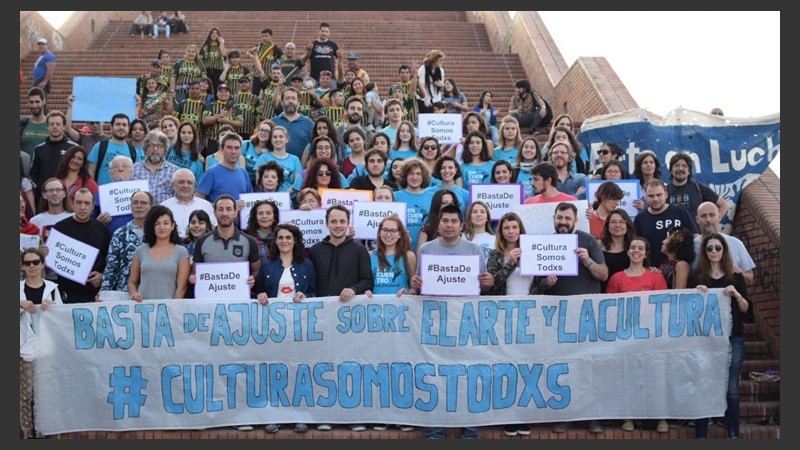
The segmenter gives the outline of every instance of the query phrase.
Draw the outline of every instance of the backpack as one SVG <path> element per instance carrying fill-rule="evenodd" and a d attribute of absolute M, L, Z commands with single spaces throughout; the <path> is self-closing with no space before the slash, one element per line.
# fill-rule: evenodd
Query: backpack
<path fill-rule="evenodd" d="M 109 140 L 100 141 L 98 158 L 97 161 L 98 161 L 95 168 L 94 179 L 97 180 L 99 176 L 100 168 L 102 165 L 107 151 L 108 145 Z M 137 158 L 136 154 L 136 150 L 134 146 L 126 141 L 129 150 L 132 161 L 135 163 Z"/>

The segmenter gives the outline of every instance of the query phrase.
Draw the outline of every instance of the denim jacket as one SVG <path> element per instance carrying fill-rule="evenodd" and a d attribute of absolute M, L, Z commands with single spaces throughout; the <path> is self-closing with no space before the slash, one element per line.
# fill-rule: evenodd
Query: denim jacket
<path fill-rule="evenodd" d="M 280 258 L 272 259 L 264 258 L 257 277 L 254 289 L 256 294 L 266 292 L 269 298 L 277 298 L 279 282 L 284 270 Z M 312 262 L 309 258 L 304 258 L 300 261 L 293 261 L 291 267 L 291 273 L 295 282 L 295 292 L 302 292 L 307 298 L 316 297 L 316 272 Z"/>

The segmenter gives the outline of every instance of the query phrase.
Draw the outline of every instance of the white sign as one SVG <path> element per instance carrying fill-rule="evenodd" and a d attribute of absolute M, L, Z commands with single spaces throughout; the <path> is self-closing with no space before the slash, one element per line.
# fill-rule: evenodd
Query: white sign
<path fill-rule="evenodd" d="M 28 248 L 38 248 L 40 245 L 40 236 L 36 235 L 31 235 L 20 233 L 20 252 Z"/>
<path fill-rule="evenodd" d="M 372 201 L 373 195 L 372 191 L 365 190 L 343 189 L 320 189 L 321 200 L 322 208 L 326 209 L 331 206 L 338 205 L 342 205 L 352 212 L 354 203 L 356 201 Z"/>
<path fill-rule="evenodd" d="M 592 205 L 596 199 L 595 195 L 600 185 L 608 181 L 612 181 L 620 187 L 624 194 L 618 205 L 618 208 L 625 210 L 632 219 L 638 214 L 639 210 L 633 206 L 633 200 L 640 198 L 640 186 L 639 181 L 634 179 L 630 180 L 586 180 L 586 200 L 588 205 Z"/>
<path fill-rule="evenodd" d="M 420 272 L 422 280 L 421 295 L 449 296 L 480 296 L 480 285 L 479 280 L 481 255 L 444 255 L 422 254 L 420 264 Z"/>
<path fill-rule="evenodd" d="M 45 260 L 46 266 L 53 270 L 56 274 L 76 282 L 85 284 L 91 272 L 96 259 L 99 253 L 99 250 L 80 241 L 64 234 L 55 229 L 51 229 L 46 244 L 50 250 Z"/>
<path fill-rule="evenodd" d="M 579 246 L 578 234 L 548 234 L 532 235 L 528 234 L 520 236 L 520 247 L 521 251 L 520 264 L 520 271 L 522 275 L 532 275 L 536 276 L 543 275 L 572 276 L 578 275 L 579 269 L 579 259 L 575 251 Z"/>
<path fill-rule="evenodd" d="M 247 280 L 250 274 L 250 263 L 246 261 L 240 262 L 208 263 L 195 263 L 195 273 L 196 277 L 195 290 L 195 299 L 226 300 L 235 300 L 250 299 L 250 289 L 247 284 Z"/>
<path fill-rule="evenodd" d="M 243 193 L 239 194 L 239 200 L 245 200 L 245 205 L 240 212 L 240 228 L 246 229 L 250 212 L 255 202 L 259 200 L 270 200 L 276 203 L 280 212 L 292 209 L 292 204 L 289 192 L 271 192 L 269 193 L 261 192 L 255 193 Z"/>
<path fill-rule="evenodd" d="M 515 207 L 522 204 L 523 192 L 523 188 L 522 184 L 516 183 L 507 184 L 485 183 L 469 184 L 470 196 L 470 201 L 473 202 L 477 200 L 486 203 L 490 210 L 493 221 L 498 221 L 506 212 L 513 212 Z"/>
<path fill-rule="evenodd" d="M 398 217 L 405 228 L 407 205 L 405 202 L 383 202 L 355 201 L 352 213 L 352 221 L 355 231 L 354 239 L 367 239 L 376 240 L 378 237 L 378 230 L 381 220 L 385 217 L 394 215 Z"/>
<path fill-rule="evenodd" d="M 518 214 L 522 220 L 524 225 L 526 234 L 548 234 L 555 233 L 554 216 L 556 207 L 559 202 L 550 202 L 552 203 L 524 204 L 515 206 L 514 212 Z M 590 233 L 590 226 L 589 221 L 586 217 L 587 200 L 577 200 L 565 202 L 576 205 L 577 211 L 577 220 L 576 229 Z"/>
<path fill-rule="evenodd" d="M 99 203 L 101 213 L 108 213 L 112 216 L 118 216 L 132 213 L 131 208 L 131 196 L 138 191 L 149 191 L 148 180 L 135 180 L 115 182 L 98 185 Z"/>
<path fill-rule="evenodd" d="M 418 126 L 419 132 L 418 136 L 431 136 L 438 139 L 439 144 L 455 144 L 459 143 L 463 133 L 462 117 L 459 113 L 451 114 L 441 114 L 423 113 L 418 115 Z"/>
<path fill-rule="evenodd" d="M 343 304 L 337 297 L 310 298 L 298 303 L 271 299 L 269 303 L 162 299 L 133 302 L 54 305 L 41 315 L 35 375 L 38 430 L 46 435 L 91 430 L 115 431 L 212 428 L 265 423 L 400 423 L 415 426 L 450 427 L 588 420 L 600 417 L 649 419 L 715 417 L 724 414 L 730 353 L 731 301 L 719 288 L 705 292 L 689 289 L 626 293 L 623 299 L 600 294 L 565 296 L 483 296 L 470 299 L 415 296 L 376 295 L 369 299 L 360 295 Z"/>
<path fill-rule="evenodd" d="M 281 212 L 280 223 L 290 223 L 296 225 L 301 231 L 303 235 L 304 243 L 305 248 L 309 248 L 321 240 L 328 235 L 325 218 L 326 209 L 313 209 L 311 210 L 289 210 Z"/>

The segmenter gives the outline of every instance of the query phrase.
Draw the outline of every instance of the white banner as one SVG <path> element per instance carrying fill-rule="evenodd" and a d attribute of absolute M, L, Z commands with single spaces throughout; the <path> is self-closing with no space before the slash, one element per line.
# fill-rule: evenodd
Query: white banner
<path fill-rule="evenodd" d="M 638 214 L 639 210 L 633 206 L 633 200 L 641 198 L 639 181 L 635 179 L 631 180 L 609 180 L 616 184 L 622 189 L 624 196 L 619 202 L 618 208 L 625 210 L 632 219 Z M 600 185 L 608 180 L 586 180 L 586 200 L 588 205 L 592 205 L 596 199 L 595 195 Z"/>
<path fill-rule="evenodd" d="M 281 212 L 280 223 L 290 223 L 296 225 L 301 231 L 303 235 L 304 243 L 305 248 L 309 248 L 321 240 L 328 235 L 325 219 L 326 209 L 314 209 L 310 210 L 289 210 Z"/>
<path fill-rule="evenodd" d="M 363 201 L 355 201 L 353 206 L 352 215 L 352 222 L 355 232 L 354 239 L 367 239 L 376 240 L 378 237 L 378 230 L 380 222 L 385 217 L 394 215 L 398 217 L 405 227 L 406 223 L 407 205 L 405 202 L 385 202 Z"/>
<path fill-rule="evenodd" d="M 98 186 L 99 205 L 101 213 L 107 212 L 112 216 L 131 214 L 131 197 L 135 192 L 142 191 L 149 191 L 148 180 L 131 180 L 129 181 L 123 181 L 104 184 Z"/>
<path fill-rule="evenodd" d="M 420 259 L 420 275 L 422 279 L 421 294 L 426 295 L 472 296 L 480 296 L 480 285 L 479 281 L 480 269 L 480 255 L 461 255 L 457 256 L 449 255 L 421 254 Z"/>
<path fill-rule="evenodd" d="M 240 229 L 246 229 L 250 212 L 255 202 L 259 200 L 270 200 L 276 203 L 280 212 L 292 209 L 292 204 L 289 192 L 271 192 L 269 193 L 261 192 L 255 193 L 243 193 L 239 194 L 239 200 L 245 200 L 245 206 L 240 212 Z"/>
<path fill-rule="evenodd" d="M 520 235 L 520 246 L 521 250 L 520 263 L 520 271 L 522 275 L 536 275 L 578 276 L 579 271 L 579 259 L 574 251 L 578 248 L 579 242 L 578 235 L 574 233 L 568 234 Z"/>
<path fill-rule="evenodd" d="M 489 207 L 493 221 L 498 221 L 506 212 L 513 212 L 515 207 L 522 204 L 523 192 L 523 185 L 518 183 L 504 184 L 489 184 L 477 183 L 469 185 L 470 195 L 470 201 L 473 202 L 479 200 L 487 204 Z"/>
<path fill-rule="evenodd" d="M 247 280 L 250 274 L 250 263 L 246 261 L 241 262 L 209 263 L 199 263 L 195 264 L 195 273 L 196 277 L 195 294 L 195 299 L 217 299 L 221 296 L 232 298 L 250 298 L 250 289 L 247 284 Z"/>
<path fill-rule="evenodd" d="M 526 234 L 542 234 L 555 233 L 554 217 L 556 208 L 558 202 L 551 203 L 529 204 L 524 204 L 514 207 L 514 212 L 518 214 L 522 220 L 524 225 Z M 576 229 L 590 233 L 590 228 L 589 221 L 586 217 L 586 210 L 588 204 L 586 200 L 567 201 L 577 207 L 577 218 Z"/>
<path fill-rule="evenodd" d="M 91 430 L 191 429 L 267 423 L 401 423 L 419 426 L 478 426 L 509 423 L 637 418 L 644 419 L 713 417 L 725 413 L 731 320 L 730 298 L 715 288 L 704 294 L 694 290 L 655 291 L 614 295 L 484 297 L 468 300 L 410 296 L 378 295 L 369 300 L 360 295 L 343 304 L 336 297 L 314 298 L 299 303 L 271 301 L 266 305 L 240 300 L 157 301 L 54 305 L 41 315 L 35 383 L 36 428 L 46 435 Z"/>
<path fill-rule="evenodd" d="M 437 138 L 439 144 L 455 144 L 459 143 L 462 136 L 462 115 L 457 113 L 453 114 L 449 113 L 443 114 L 423 113 L 418 115 L 418 126 L 419 132 L 418 136 L 431 136 Z"/>
<path fill-rule="evenodd" d="M 62 276 L 75 282 L 85 284 L 91 272 L 96 259 L 99 253 L 98 249 L 90 246 L 80 241 L 51 228 L 46 244 L 49 248 L 49 252 L 45 259 L 46 266 L 53 270 L 56 274 Z"/>

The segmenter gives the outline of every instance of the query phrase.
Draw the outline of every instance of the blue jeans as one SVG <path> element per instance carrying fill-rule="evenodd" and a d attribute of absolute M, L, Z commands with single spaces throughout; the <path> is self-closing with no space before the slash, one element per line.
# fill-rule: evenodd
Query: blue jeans
<path fill-rule="evenodd" d="M 425 439 L 445 439 L 444 428 L 440 427 L 428 427 L 425 431 Z M 461 430 L 461 439 L 477 439 L 477 433 L 474 427 L 462 427 Z"/>
<path fill-rule="evenodd" d="M 740 413 L 739 390 L 739 380 L 745 354 L 745 345 L 743 337 L 730 337 L 729 340 L 731 344 L 731 361 L 729 369 L 729 374 L 727 394 L 727 407 L 725 415 L 728 425 L 728 433 L 729 437 L 739 437 L 739 423 Z M 696 438 L 706 438 L 708 429 L 708 418 L 695 420 Z"/>

